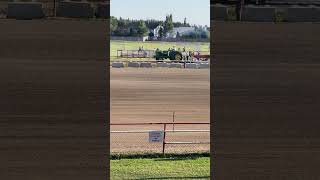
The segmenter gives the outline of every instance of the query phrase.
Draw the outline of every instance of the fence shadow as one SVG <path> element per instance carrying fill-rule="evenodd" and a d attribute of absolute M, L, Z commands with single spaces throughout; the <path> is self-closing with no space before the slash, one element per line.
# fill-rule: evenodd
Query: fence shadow
<path fill-rule="evenodd" d="M 141 154 L 113 154 L 110 156 L 110 160 L 127 159 L 147 158 L 158 158 L 160 159 L 155 159 L 155 161 L 163 161 L 178 160 L 195 159 L 203 157 L 210 157 L 210 152 L 206 152 L 202 153 L 193 153 L 175 154 L 166 154 L 164 155 L 160 153 Z"/>
<path fill-rule="evenodd" d="M 164 158 L 156 159 L 153 161 L 172 161 L 187 160 L 194 160 L 202 157 L 204 156 L 192 156 L 188 157 L 174 157 Z"/>

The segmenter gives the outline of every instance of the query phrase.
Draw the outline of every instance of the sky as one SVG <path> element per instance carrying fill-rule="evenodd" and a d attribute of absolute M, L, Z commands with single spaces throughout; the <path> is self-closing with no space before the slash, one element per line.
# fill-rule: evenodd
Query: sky
<path fill-rule="evenodd" d="M 183 22 L 185 17 L 186 17 L 188 23 L 192 24 L 201 25 L 210 25 L 210 0 L 111 0 L 110 5 L 111 13 L 110 11 L 111 16 L 119 17 L 133 19 L 141 19 L 145 20 L 148 19 L 165 20 L 165 15 L 172 14 L 174 22 L 178 21 Z"/>

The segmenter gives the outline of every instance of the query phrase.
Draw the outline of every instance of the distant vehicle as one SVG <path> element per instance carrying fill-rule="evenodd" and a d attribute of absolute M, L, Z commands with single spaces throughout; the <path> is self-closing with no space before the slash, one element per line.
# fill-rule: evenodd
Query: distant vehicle
<path fill-rule="evenodd" d="M 198 60 L 202 60 L 206 61 L 210 59 L 210 54 L 201 54 L 199 51 L 197 54 L 196 52 L 193 56 L 193 58 L 197 59 Z"/>
<path fill-rule="evenodd" d="M 162 60 L 166 59 L 175 60 L 182 60 L 183 56 L 181 52 L 174 49 L 170 49 L 166 51 L 162 51 L 158 49 L 155 52 L 154 58 L 157 60 Z"/>

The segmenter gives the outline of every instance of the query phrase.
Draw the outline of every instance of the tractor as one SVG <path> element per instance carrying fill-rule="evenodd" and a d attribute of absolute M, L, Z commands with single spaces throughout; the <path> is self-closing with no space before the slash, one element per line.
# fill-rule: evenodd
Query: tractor
<path fill-rule="evenodd" d="M 162 51 L 158 49 L 157 49 L 154 56 L 156 60 L 162 60 L 166 59 L 175 60 L 182 60 L 183 58 L 183 56 L 181 52 L 179 51 L 173 50 L 175 49 L 170 49 L 166 51 Z"/>

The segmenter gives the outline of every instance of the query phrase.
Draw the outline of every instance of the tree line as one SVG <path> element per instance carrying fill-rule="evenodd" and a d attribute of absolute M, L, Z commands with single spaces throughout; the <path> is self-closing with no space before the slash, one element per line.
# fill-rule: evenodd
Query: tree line
<path fill-rule="evenodd" d="M 181 36 L 178 34 L 177 33 L 177 38 L 188 39 L 210 39 L 210 30 L 202 27 L 201 26 L 199 27 L 200 26 L 195 26 L 195 30 L 187 34 L 185 34 Z"/>
<path fill-rule="evenodd" d="M 173 22 L 172 14 L 168 15 L 167 15 L 165 20 L 164 21 L 151 19 L 149 20 L 134 20 L 121 18 L 117 18 L 113 16 L 110 17 L 110 34 L 116 36 L 126 36 L 139 37 L 148 36 L 152 37 L 153 36 L 153 32 L 148 31 L 154 29 L 159 25 L 163 26 L 164 28 L 160 30 L 162 31 L 160 33 L 164 35 L 173 30 L 173 28 L 180 27 L 195 27 L 196 31 L 192 33 L 187 37 L 184 38 L 199 38 L 206 37 L 203 28 L 199 28 L 197 25 L 191 26 L 187 21 L 185 17 L 184 22 Z M 178 33 L 177 36 L 182 37 Z"/>

